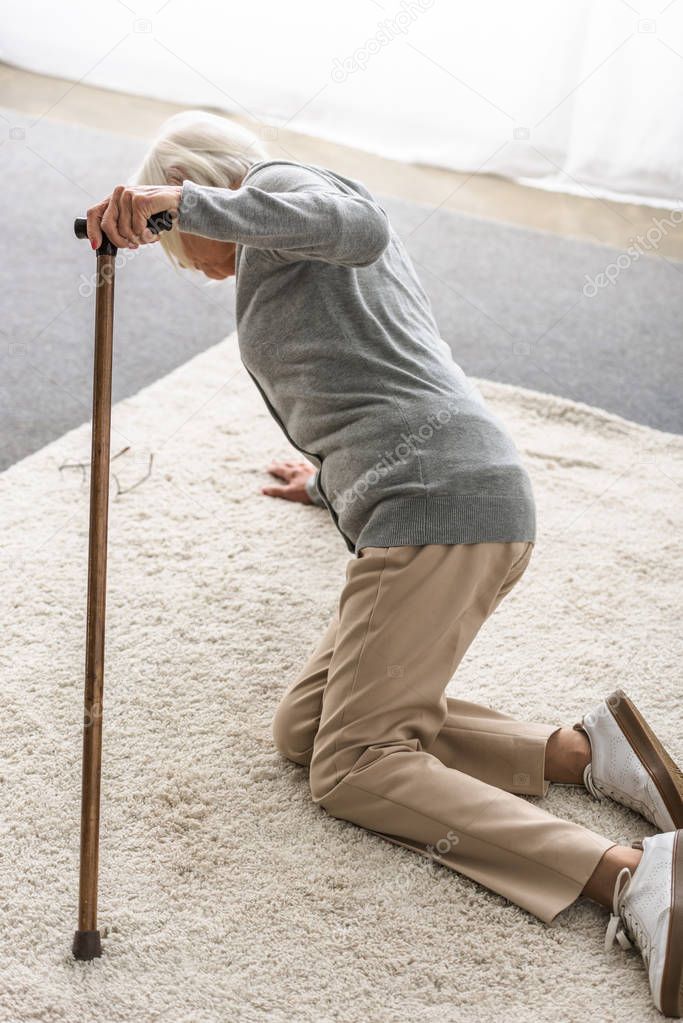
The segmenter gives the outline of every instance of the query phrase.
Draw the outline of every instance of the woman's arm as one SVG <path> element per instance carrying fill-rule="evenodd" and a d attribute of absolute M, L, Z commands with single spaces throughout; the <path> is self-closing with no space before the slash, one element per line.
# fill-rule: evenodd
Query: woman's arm
<path fill-rule="evenodd" d="M 265 250 L 272 250 L 288 260 L 312 259 L 347 266 L 365 266 L 375 261 L 387 246 L 390 234 L 387 216 L 379 205 L 370 198 L 345 193 L 305 169 L 296 166 L 268 177 L 268 168 L 257 175 L 261 186 L 274 185 L 274 190 L 248 184 L 235 190 L 200 186 L 185 180 L 180 201 L 178 226 L 182 232 Z M 283 184 L 290 186 L 285 190 L 275 190 Z"/>

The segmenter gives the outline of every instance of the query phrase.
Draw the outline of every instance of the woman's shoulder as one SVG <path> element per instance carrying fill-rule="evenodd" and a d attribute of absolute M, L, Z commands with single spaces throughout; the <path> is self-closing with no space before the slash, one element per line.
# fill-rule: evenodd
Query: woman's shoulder
<path fill-rule="evenodd" d="M 245 176 L 243 185 L 253 185 L 267 191 L 295 191 L 301 189 L 316 189 L 328 191 L 332 188 L 337 191 L 369 194 L 360 183 L 344 178 L 328 168 L 313 164 L 302 163 L 294 161 L 273 159 L 258 162 L 252 166 Z"/>

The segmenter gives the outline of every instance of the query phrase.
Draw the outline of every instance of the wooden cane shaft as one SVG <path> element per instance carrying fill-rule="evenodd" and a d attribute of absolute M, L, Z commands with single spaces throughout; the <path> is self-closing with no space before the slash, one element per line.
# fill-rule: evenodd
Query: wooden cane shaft
<path fill-rule="evenodd" d="M 113 323 L 115 256 L 102 254 L 97 257 L 93 399 L 87 604 L 82 779 L 81 830 L 78 928 L 82 931 L 94 931 L 97 927 L 97 913 L 100 799 L 106 586 L 111 409 Z"/>

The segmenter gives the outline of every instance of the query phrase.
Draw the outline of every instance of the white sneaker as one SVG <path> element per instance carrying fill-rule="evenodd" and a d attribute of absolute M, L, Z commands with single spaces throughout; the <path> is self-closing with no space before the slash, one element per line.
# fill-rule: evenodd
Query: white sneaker
<path fill-rule="evenodd" d="M 615 887 L 612 916 L 607 930 L 605 945 L 608 949 L 616 939 L 624 948 L 634 945 L 639 949 L 647 969 L 652 996 L 656 1006 L 666 1016 L 680 1018 L 683 1014 L 683 830 L 643 839 L 643 857 L 634 874 L 626 867 L 619 874 Z"/>
<path fill-rule="evenodd" d="M 583 780 L 588 790 L 597 800 L 607 796 L 639 813 L 663 832 L 669 832 L 677 828 L 683 828 L 683 774 L 651 729 L 633 703 L 622 690 L 617 690 L 574 727 L 585 731 L 590 741 L 592 760 L 585 770 Z"/>

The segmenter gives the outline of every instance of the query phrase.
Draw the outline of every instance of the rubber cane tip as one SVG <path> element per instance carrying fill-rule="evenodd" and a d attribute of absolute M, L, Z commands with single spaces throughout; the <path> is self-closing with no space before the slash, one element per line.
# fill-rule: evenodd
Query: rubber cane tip
<path fill-rule="evenodd" d="M 83 931 L 77 930 L 75 933 L 72 948 L 73 955 L 76 959 L 86 961 L 97 957 L 101 957 L 102 954 L 100 930 L 88 931 Z"/>

